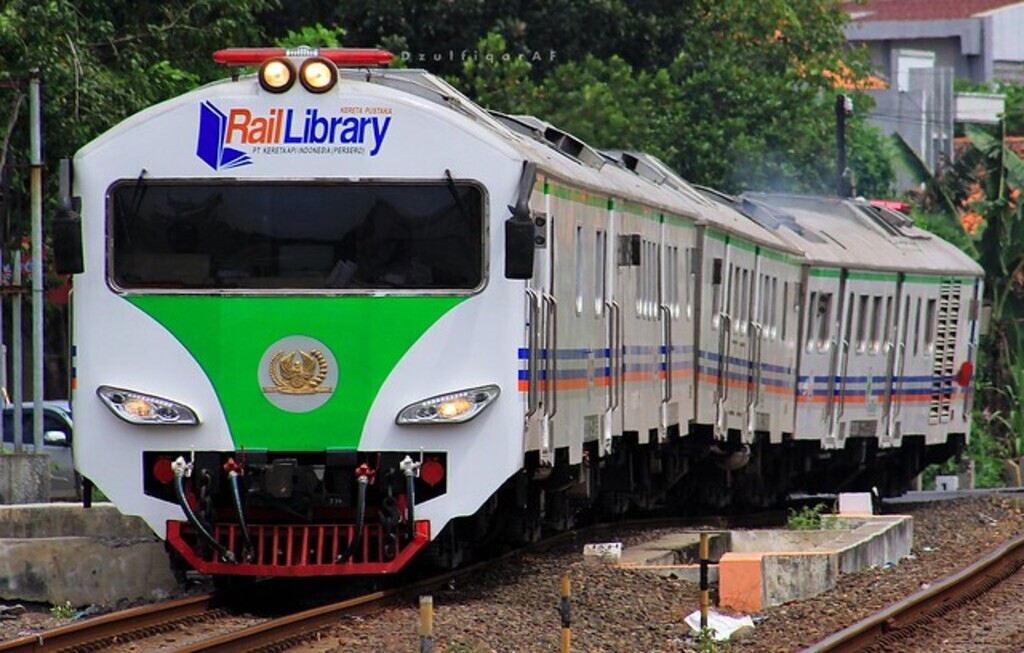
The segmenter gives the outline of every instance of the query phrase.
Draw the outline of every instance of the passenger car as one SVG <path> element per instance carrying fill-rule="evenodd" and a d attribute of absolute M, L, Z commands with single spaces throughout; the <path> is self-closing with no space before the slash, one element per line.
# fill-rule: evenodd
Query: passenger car
<path fill-rule="evenodd" d="M 72 449 L 73 422 L 68 401 L 45 401 L 43 405 L 44 414 L 43 423 L 43 451 L 51 457 L 51 499 L 73 500 L 80 498 L 80 487 L 79 478 L 74 468 Z M 22 417 L 22 441 L 26 451 L 33 451 L 33 436 L 32 432 L 34 409 L 33 402 L 24 402 Z M 13 451 L 14 437 L 14 405 L 8 405 L 3 408 L 3 447 L 5 451 Z"/>

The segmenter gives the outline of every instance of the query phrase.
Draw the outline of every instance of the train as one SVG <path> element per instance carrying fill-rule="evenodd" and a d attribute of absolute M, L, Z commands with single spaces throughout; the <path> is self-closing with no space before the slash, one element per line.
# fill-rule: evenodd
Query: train
<path fill-rule="evenodd" d="M 73 275 L 72 305 L 74 454 L 78 471 L 126 514 L 141 516 L 181 564 L 217 578 L 394 575 L 420 559 L 451 568 L 490 546 L 532 542 L 585 520 L 643 510 L 749 509 L 774 505 L 791 493 L 874 489 L 886 496 L 904 492 L 925 466 L 961 454 L 969 440 L 983 272 L 968 256 L 885 205 L 859 199 L 751 192 L 733 195 L 690 184 L 650 153 L 597 149 L 537 117 L 486 111 L 441 78 L 420 70 L 387 68 L 391 54 L 373 49 L 254 48 L 217 51 L 231 76 L 144 110 L 111 128 L 62 165 L 62 198 L 53 228 L 58 264 Z"/>

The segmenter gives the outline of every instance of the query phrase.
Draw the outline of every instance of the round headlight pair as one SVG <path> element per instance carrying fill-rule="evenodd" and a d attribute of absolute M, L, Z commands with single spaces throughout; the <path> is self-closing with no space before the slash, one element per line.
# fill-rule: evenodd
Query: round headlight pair
<path fill-rule="evenodd" d="M 337 83 L 337 70 L 334 64 L 328 60 L 320 57 L 313 57 L 303 61 L 297 72 L 291 60 L 283 58 L 276 58 L 268 60 L 262 64 L 259 73 L 259 81 L 262 88 L 268 92 L 277 93 L 284 93 L 292 87 L 297 76 L 302 85 L 307 91 L 315 93 L 323 93 L 331 89 Z"/>

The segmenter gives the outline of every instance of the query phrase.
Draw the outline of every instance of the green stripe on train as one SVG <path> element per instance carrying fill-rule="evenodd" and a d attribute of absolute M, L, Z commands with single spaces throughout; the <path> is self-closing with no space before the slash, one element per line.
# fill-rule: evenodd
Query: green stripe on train
<path fill-rule="evenodd" d="M 404 354 L 442 316 L 466 298 L 460 297 L 260 297 L 136 296 L 128 300 L 160 323 L 192 354 L 209 379 L 219 399 L 236 447 L 292 451 L 320 451 L 331 448 L 357 449 L 369 411 L 384 381 Z M 332 351 L 339 365 L 337 390 L 323 406 L 307 413 L 291 413 L 275 407 L 263 394 L 259 380 L 259 362 L 266 351 L 276 340 L 295 335 L 318 339 Z M 405 405 L 394 405 L 396 413 Z"/>

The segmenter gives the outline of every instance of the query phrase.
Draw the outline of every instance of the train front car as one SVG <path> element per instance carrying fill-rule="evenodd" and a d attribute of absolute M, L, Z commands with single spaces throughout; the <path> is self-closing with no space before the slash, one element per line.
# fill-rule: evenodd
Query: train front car
<path fill-rule="evenodd" d="M 516 384 L 521 320 L 510 319 L 506 306 L 522 306 L 521 287 L 504 278 L 504 225 L 518 196 L 524 160 L 481 125 L 487 114 L 474 117 L 447 85 L 419 71 L 344 70 L 386 61 L 391 55 L 374 51 L 244 51 L 218 52 L 222 63 L 260 66 L 260 74 L 215 83 L 131 117 L 77 153 L 72 170 L 84 226 L 85 272 L 76 278 L 74 297 L 76 459 L 81 472 L 126 514 L 141 515 L 193 568 L 214 574 L 298 576 L 390 573 L 400 569 L 457 515 L 471 515 L 519 467 L 522 457 L 522 407 Z"/>

